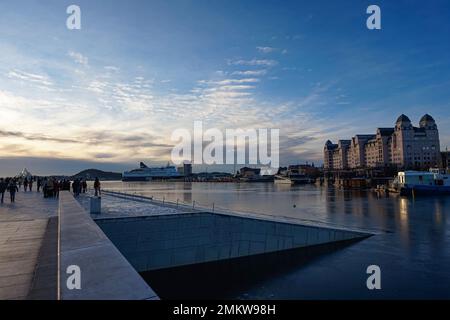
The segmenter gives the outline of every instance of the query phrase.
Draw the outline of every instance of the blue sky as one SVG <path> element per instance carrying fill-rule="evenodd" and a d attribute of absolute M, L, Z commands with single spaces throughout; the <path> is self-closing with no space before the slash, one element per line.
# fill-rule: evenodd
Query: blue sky
<path fill-rule="evenodd" d="M 84 167 L 120 170 L 128 168 L 141 159 L 156 165 L 170 160 L 171 132 L 178 128 L 192 129 L 194 120 L 203 120 L 206 128 L 280 128 L 281 164 L 309 161 L 321 162 L 323 141 L 348 138 L 357 133 L 374 133 L 377 127 L 392 126 L 400 113 L 406 113 L 416 125 L 423 114 L 430 113 L 436 120 L 439 128 L 442 148 L 450 144 L 450 18 L 450 3 L 446 1 L 258 1 L 247 0 L 215 1 L 198 0 L 186 1 L 22 1 L 18 0 L 0 4 L 0 114 L 0 175 L 13 174 L 25 165 L 37 173 L 70 173 Z M 369 31 L 366 27 L 366 7 L 371 4 L 380 5 L 382 14 L 382 30 Z M 82 15 L 82 30 L 66 29 L 66 7 L 71 4 L 80 5 Z"/>

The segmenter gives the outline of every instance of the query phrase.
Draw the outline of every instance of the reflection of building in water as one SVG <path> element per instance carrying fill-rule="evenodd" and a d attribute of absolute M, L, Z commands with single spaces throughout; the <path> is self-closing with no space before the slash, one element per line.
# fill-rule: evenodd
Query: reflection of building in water
<path fill-rule="evenodd" d="M 408 246 L 410 238 L 409 233 L 409 209 L 408 205 L 409 200 L 406 198 L 399 198 L 399 217 L 400 231 L 401 239 L 404 245 Z"/>
<path fill-rule="evenodd" d="M 190 182 L 186 182 L 183 184 L 183 188 L 182 197 L 183 197 L 182 201 L 186 203 L 191 203 L 192 201 L 192 183 Z"/>
<path fill-rule="evenodd" d="M 324 169 L 333 170 L 353 169 L 362 168 L 381 168 L 391 166 L 399 168 L 428 168 L 438 166 L 441 158 L 440 151 L 439 133 L 434 119 L 428 114 L 424 115 L 420 120 L 419 127 L 414 127 L 408 117 L 402 114 L 396 121 L 395 127 L 391 128 L 378 128 L 375 134 L 356 135 L 350 140 L 339 140 L 337 144 L 333 144 L 329 139 L 324 146 Z"/>

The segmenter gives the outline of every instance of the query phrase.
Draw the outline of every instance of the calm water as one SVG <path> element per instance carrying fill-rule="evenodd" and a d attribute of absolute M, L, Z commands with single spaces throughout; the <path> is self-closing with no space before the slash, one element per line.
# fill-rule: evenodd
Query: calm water
<path fill-rule="evenodd" d="M 374 298 L 450 298 L 450 197 L 431 197 L 411 199 L 393 196 L 378 198 L 372 192 L 339 190 L 334 188 L 310 186 L 285 186 L 266 183 L 243 184 L 225 183 L 137 183 L 103 182 L 103 188 L 125 191 L 173 201 L 201 204 L 206 207 L 226 208 L 230 210 L 268 214 L 324 223 L 334 226 L 363 228 L 375 231 L 376 236 L 351 244 L 287 255 L 273 255 L 263 259 L 242 259 L 232 262 L 207 264 L 197 267 L 177 268 L 167 271 L 150 273 L 147 278 L 157 291 L 160 285 L 161 296 L 171 298 L 200 298 L 204 297 L 225 298 L 321 299 Z M 366 267 L 372 264 L 380 265 L 382 275 L 382 291 L 369 291 L 366 287 Z"/>

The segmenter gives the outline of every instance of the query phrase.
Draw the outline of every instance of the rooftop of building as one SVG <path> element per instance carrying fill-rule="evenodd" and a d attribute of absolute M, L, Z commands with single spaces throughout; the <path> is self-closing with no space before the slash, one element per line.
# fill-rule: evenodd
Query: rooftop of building
<path fill-rule="evenodd" d="M 410 122 L 412 121 L 404 114 L 401 114 L 397 119 L 396 123 L 407 122 L 411 123 Z"/>

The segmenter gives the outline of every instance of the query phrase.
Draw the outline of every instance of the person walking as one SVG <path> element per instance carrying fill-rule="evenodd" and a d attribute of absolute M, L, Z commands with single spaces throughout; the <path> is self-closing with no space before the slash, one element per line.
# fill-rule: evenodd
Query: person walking
<path fill-rule="evenodd" d="M 23 184 L 24 188 L 24 192 L 28 191 L 27 190 L 28 184 L 28 180 L 29 179 L 25 178 Z"/>
<path fill-rule="evenodd" d="M 37 192 L 40 192 L 40 190 L 42 182 L 41 178 L 38 177 L 37 180 Z"/>
<path fill-rule="evenodd" d="M 30 178 L 30 179 L 28 184 L 29 188 L 30 193 L 32 190 L 33 182 L 33 178 Z"/>
<path fill-rule="evenodd" d="M 2 178 L 0 180 L 0 203 L 3 204 L 4 200 L 4 194 L 6 190 L 8 185 L 6 181 Z"/>
<path fill-rule="evenodd" d="M 19 189 L 14 179 L 11 179 L 8 186 L 8 190 L 10 194 L 10 199 L 11 203 L 14 203 L 15 201 L 15 195 L 19 190 Z"/>
<path fill-rule="evenodd" d="M 99 180 L 98 177 L 96 177 L 94 183 L 95 197 L 100 196 L 101 193 L 100 188 L 101 190 L 101 185 Z"/>

